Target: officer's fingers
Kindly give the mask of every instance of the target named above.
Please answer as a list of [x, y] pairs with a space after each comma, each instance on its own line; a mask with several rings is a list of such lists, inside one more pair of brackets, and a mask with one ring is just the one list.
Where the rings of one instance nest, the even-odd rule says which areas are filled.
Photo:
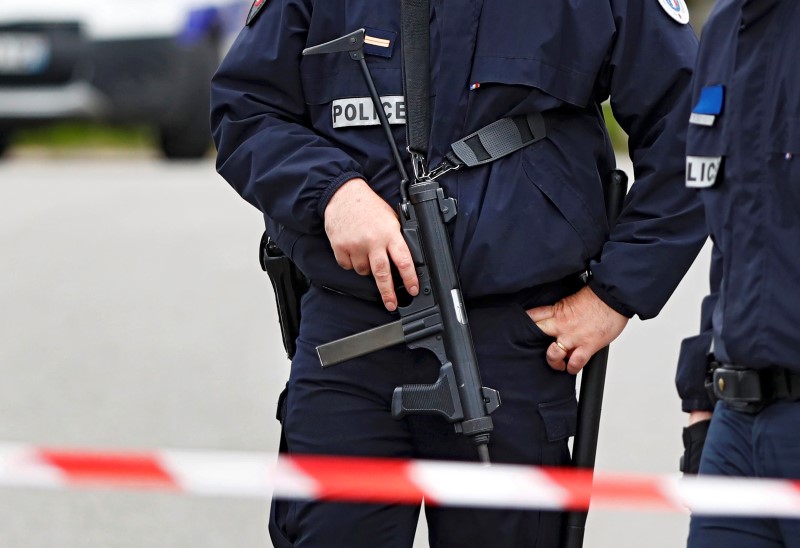
[[393, 311], [397, 308], [397, 303], [391, 271], [389, 259], [385, 253], [375, 252], [370, 255], [370, 262], [371, 270], [383, 302], [388, 311]]
[[571, 352], [567, 365], [567, 372], [575, 376], [588, 362], [592, 354], [587, 351], [585, 347], [579, 347]]
[[549, 318], [537, 320], [531, 314], [530, 309], [527, 313], [529, 317], [533, 320], [538, 328], [546, 334], [552, 337], [558, 337], [561, 333], [557, 326], [554, 318]]
[[554, 306], [540, 306], [527, 310], [527, 312], [531, 319], [538, 324], [538, 322], [554, 317]]
[[334, 247], [334, 255], [338, 265], [347, 271], [353, 269], [353, 265], [348, 252], [338, 251]]
[[360, 275], [369, 275], [371, 272], [370, 260], [368, 256], [364, 255], [355, 254], [351, 254], [350, 259], [354, 270]]
[[389, 250], [391, 259], [396, 267], [406, 289], [410, 295], [415, 296], [419, 293], [419, 284], [414, 263], [410, 252], [405, 241], [401, 238], [390, 243]]
[[563, 371], [566, 369], [566, 365], [565, 361], [568, 353], [554, 342], [547, 348], [546, 355], [546, 359], [550, 367], [558, 371]]

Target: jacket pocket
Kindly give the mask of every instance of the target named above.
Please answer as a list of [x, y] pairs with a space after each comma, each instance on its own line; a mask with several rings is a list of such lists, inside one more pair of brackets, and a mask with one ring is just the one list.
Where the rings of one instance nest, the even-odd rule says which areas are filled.
[[[595, 167], [589, 161], [573, 160], [578, 166], [565, 162], [561, 164], [552, 161], [547, 157], [558, 155], [558, 146], [545, 141], [544, 146], [537, 149], [530, 147], [523, 153], [523, 169], [530, 183], [541, 192], [560, 214], [578, 236], [582, 245], [579, 251], [584, 264], [599, 252], [607, 236], [608, 232], [601, 181]], [[562, 252], [568, 251], [574, 253], [579, 250], [563, 248]]]
[[[537, 3], [536, 7], [522, 5], [516, 0], [494, 0], [483, 5], [471, 75], [471, 83], [493, 83], [534, 87], [573, 105], [584, 107], [589, 104], [597, 74], [616, 31], [608, 3], [594, 1], [568, 2], [561, 0], [547, 0]], [[570, 51], [572, 55], [564, 56], [563, 51]]]
[[[376, 0], [372, 2], [347, 1], [343, 13], [326, 13], [327, 17], [320, 16], [321, 20], [317, 24], [332, 29], [324, 34], [327, 40], [335, 39], [363, 28], [366, 32], [364, 47], [365, 60], [379, 95], [403, 95], [401, 55], [399, 32], [399, 8], [387, 0]], [[301, 76], [306, 103], [310, 105], [322, 105], [337, 99], [359, 97], [369, 97], [369, 91], [358, 62], [353, 60], [346, 51], [324, 54], [303, 56], [301, 60]], [[327, 5], [322, 11], [342, 9]], [[338, 20], [335, 31], [330, 18]], [[318, 45], [310, 42], [307, 47]]]
[[[302, 80], [306, 103], [310, 105], [322, 105], [331, 102], [335, 99], [358, 97], [369, 97], [369, 91], [363, 75], [357, 63], [349, 59], [346, 53], [317, 56], [320, 63], [308, 63], [308, 67], [304, 67]], [[401, 67], [395, 59], [386, 59], [375, 56], [367, 58], [367, 63], [378, 94], [383, 97], [391, 95], [395, 96], [403, 94]], [[325, 67], [323, 59], [328, 61], [334, 67]], [[346, 63], [341, 62], [334, 57], [341, 56]]]

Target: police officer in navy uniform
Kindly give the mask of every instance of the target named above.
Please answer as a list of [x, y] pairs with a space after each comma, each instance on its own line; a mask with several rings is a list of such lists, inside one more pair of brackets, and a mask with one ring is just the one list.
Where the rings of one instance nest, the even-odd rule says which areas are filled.
[[[576, 417], [575, 375], [593, 354], [616, 337], [633, 314], [645, 319], [657, 315], [707, 237], [697, 194], [684, 187], [684, 124], [689, 114], [689, 84], [697, 43], [683, 0], [540, 0], [432, 0], [430, 17], [432, 122], [428, 163], [436, 166], [453, 142], [501, 118], [543, 112], [548, 137], [493, 162], [449, 173], [440, 179], [446, 195], [457, 199], [458, 215], [448, 226], [484, 385], [498, 390], [502, 399], [489, 446], [493, 462], [559, 466], [569, 461], [568, 438], [574, 433]], [[459, 460], [476, 461], [474, 446], [441, 417], [414, 415], [395, 421], [389, 412], [395, 386], [436, 381], [439, 364], [431, 353], [398, 345], [323, 370], [315, 350], [316, 346], [396, 320], [397, 299], [389, 269], [394, 263], [408, 293], [416, 295], [419, 283], [394, 210], [400, 200], [399, 177], [358, 66], [345, 54], [301, 55], [302, 50], [366, 28], [366, 60], [399, 146], [405, 148], [399, 0], [259, 0], [213, 80], [212, 123], [221, 175], [264, 215], [268, 233], [312, 282], [303, 298], [296, 354], [292, 362], [283, 422], [289, 453]], [[270, 530], [275, 546], [352, 547], [411, 547], [419, 505], [348, 504], [282, 500]], [[562, 514], [550, 512], [428, 507], [429, 545], [436, 547], [558, 546]], [[603, 184], [614, 168], [614, 155], [599, 106], [609, 95], [615, 115], [627, 133], [636, 179], [617, 225], [610, 232], [605, 213]]]
[[[684, 341], [676, 380], [685, 411], [691, 412], [690, 425], [685, 433], [684, 471], [710, 475], [800, 479], [800, 331], [800, 114], [800, 3], [790, 0], [718, 0], [704, 28], [695, 75], [687, 147], [687, 186], [699, 189], [713, 243], [711, 278], [712, 291], [703, 304], [702, 333]], [[763, 547], [800, 547], [800, 520], [756, 519], [693, 516], [688, 546]]]

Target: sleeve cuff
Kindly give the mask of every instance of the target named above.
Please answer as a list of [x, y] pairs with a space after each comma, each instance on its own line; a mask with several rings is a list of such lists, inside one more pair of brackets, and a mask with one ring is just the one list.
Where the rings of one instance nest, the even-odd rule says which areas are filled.
[[356, 178], [366, 179], [361, 173], [353, 171], [343, 173], [332, 180], [322, 193], [318, 202], [317, 209], [319, 216], [324, 219], [324, 213], [330, 200], [336, 191], [343, 185], [350, 180]]
[[688, 412], [695, 410], [712, 410], [712, 404], [705, 386], [707, 373], [712, 332], [708, 330], [694, 336], [684, 339], [681, 344], [675, 379], [677, 391], [682, 403], [682, 410]]
[[620, 314], [628, 318], [632, 318], [635, 313], [608, 293], [595, 279], [591, 279], [588, 284], [588, 285], [597, 296], [599, 298], [608, 306]]
[[682, 411], [689, 413], [693, 411], [708, 411], [713, 412], [714, 408], [709, 399], [707, 397], [702, 399], [682, 399]]

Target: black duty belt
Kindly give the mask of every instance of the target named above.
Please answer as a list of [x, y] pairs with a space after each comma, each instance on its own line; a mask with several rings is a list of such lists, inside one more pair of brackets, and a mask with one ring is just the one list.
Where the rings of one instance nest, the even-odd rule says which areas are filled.
[[[551, 304], [566, 296], [576, 292], [588, 283], [589, 273], [584, 271], [566, 277], [556, 281], [546, 283], [522, 290], [515, 293], [489, 295], [466, 300], [467, 309], [491, 307], [513, 303], [522, 304], [529, 308], [546, 304]], [[382, 300], [377, 291], [358, 290], [353, 288], [343, 289], [337, 288], [312, 280], [310, 284], [325, 290], [342, 295], [377, 304], [381, 304]], [[400, 298], [404, 290], [401, 285], [394, 288]]]
[[526, 308], [532, 308], [537, 306], [553, 304], [563, 298], [576, 292], [586, 285], [589, 276], [587, 271], [565, 277], [559, 280], [542, 284], [513, 293], [488, 295], [475, 298], [466, 298], [467, 310], [507, 305], [513, 303], [521, 304]]
[[794, 401], [800, 400], [800, 373], [785, 368], [773, 367], [755, 369], [733, 364], [720, 364], [712, 368], [709, 390], [713, 395], [712, 399], [724, 401], [730, 407], [743, 412], [757, 413], [772, 403], [783, 400]]

